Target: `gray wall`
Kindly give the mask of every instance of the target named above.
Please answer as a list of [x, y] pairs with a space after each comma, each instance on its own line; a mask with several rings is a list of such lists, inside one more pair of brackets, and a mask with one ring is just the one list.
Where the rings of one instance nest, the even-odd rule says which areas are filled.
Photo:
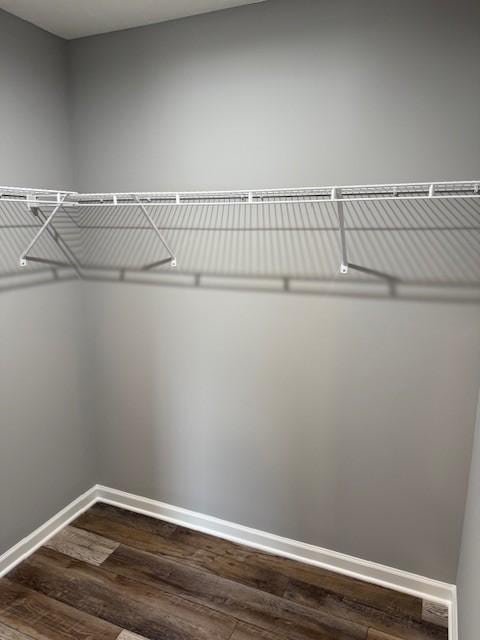
[[286, 536], [447, 581], [455, 581], [473, 427], [480, 379], [480, 309], [471, 306], [348, 300], [254, 293], [165, 290], [147, 286], [90, 284], [87, 296], [91, 371], [97, 374], [94, 399], [98, 413], [102, 483]]
[[480, 626], [480, 613], [478, 603], [478, 599], [480, 587], [480, 458], [480, 403], [479, 405], [475, 441], [473, 452], [467, 504], [466, 509], [459, 569], [457, 581], [459, 613], [459, 636], [461, 640], [477, 640]]
[[[94, 483], [95, 450], [85, 412], [88, 407], [85, 384], [87, 377], [79, 339], [83, 304], [78, 285], [68, 283], [51, 287], [47, 286], [0, 293], [0, 554], [41, 524]], [[68, 187], [71, 182], [68, 117], [66, 45], [63, 41], [0, 11], [0, 184], [10, 186]], [[0, 254], [11, 255], [11, 235], [0, 230]]]
[[85, 384], [88, 379], [80, 336], [83, 299], [79, 295], [80, 287], [71, 283], [0, 293], [0, 554], [33, 530], [93, 485], [96, 479], [96, 448], [93, 444], [93, 432], [88, 425], [85, 412], [89, 405]]
[[[102, 481], [113, 486], [443, 580], [455, 581], [480, 372], [480, 313], [477, 306], [317, 298], [313, 297], [174, 290], [132, 286], [88, 285], [87, 323], [95, 381], [98, 429], [101, 434]], [[70, 43], [76, 178], [79, 190], [192, 189], [470, 178], [478, 175], [480, 155], [480, 86], [473, 81], [480, 52], [475, 5], [441, 2], [272, 0], [264, 4]]]
[[80, 190], [165, 190], [275, 187], [477, 178], [480, 155], [480, 85], [475, 80], [480, 50], [477, 25], [480, 13], [479, 2], [440, 0], [271, 0], [260, 4], [128, 31], [71, 42], [71, 55], [76, 183]]
[[70, 121], [68, 95], [68, 63], [66, 42], [11, 15], [0, 9], [0, 185], [69, 189], [72, 185]]

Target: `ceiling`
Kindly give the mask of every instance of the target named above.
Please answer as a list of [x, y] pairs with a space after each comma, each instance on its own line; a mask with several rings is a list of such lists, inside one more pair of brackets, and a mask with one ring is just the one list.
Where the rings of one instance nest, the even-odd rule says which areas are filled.
[[0, 0], [0, 8], [63, 38], [71, 39], [151, 24], [183, 17], [200, 14], [264, 1], [265, 0]]

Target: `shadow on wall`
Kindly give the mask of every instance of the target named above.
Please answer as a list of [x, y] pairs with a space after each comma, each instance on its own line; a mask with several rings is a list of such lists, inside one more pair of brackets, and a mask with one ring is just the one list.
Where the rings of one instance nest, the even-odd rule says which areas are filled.
[[[480, 299], [480, 201], [476, 199], [350, 202], [345, 202], [346, 232], [350, 268], [348, 275], [340, 275], [341, 252], [338, 219], [334, 204], [328, 202], [251, 204], [231, 203], [170, 206], [152, 205], [148, 210], [177, 256], [178, 268], [170, 268], [165, 249], [136, 206], [105, 206], [65, 207], [36, 246], [34, 262], [22, 270], [18, 265], [18, 258], [51, 211], [45, 206], [35, 215], [19, 202], [0, 202], [0, 291], [55, 282], [78, 277], [88, 280], [137, 283], [150, 285], [245, 290], [319, 295], [478, 303]], [[79, 266], [78, 271], [69, 267], [73, 262]], [[157, 265], [147, 271], [144, 265]]]

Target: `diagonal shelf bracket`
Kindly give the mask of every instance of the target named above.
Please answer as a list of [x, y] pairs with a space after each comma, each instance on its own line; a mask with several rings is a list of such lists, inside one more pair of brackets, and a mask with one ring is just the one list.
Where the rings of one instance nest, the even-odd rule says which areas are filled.
[[[49, 228], [55, 217], [62, 207], [67, 197], [67, 195], [58, 194], [58, 202], [57, 204], [40, 229], [20, 257], [19, 262], [20, 267], [26, 267], [30, 259], [28, 254], [37, 243], [40, 238]], [[32, 201], [28, 201], [28, 208], [33, 210], [33, 206]], [[50, 262], [46, 258], [44, 262]]]
[[158, 228], [150, 214], [148, 212], [146, 208], [141, 202], [138, 196], [134, 195], [135, 200], [143, 214], [153, 229], [164, 247], [167, 251], [169, 255], [169, 259], [163, 261], [157, 261], [153, 263], [145, 265], [141, 270], [149, 270], [161, 265], [162, 264], [170, 262], [170, 266], [174, 269], [177, 265], [177, 263], [175, 255], [161, 232]]

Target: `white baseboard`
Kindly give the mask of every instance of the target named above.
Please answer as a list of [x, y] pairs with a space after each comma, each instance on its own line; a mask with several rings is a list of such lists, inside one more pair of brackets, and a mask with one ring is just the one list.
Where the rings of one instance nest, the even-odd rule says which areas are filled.
[[0, 578], [9, 572], [17, 565], [43, 545], [58, 532], [79, 516], [83, 512], [87, 510], [98, 501], [97, 494], [97, 487], [93, 487], [72, 502], [30, 534], [0, 556]]
[[0, 577], [10, 571], [60, 530], [98, 501], [193, 529], [260, 550], [332, 571], [415, 596], [422, 599], [447, 605], [449, 612], [449, 640], [458, 640], [456, 586], [452, 585], [312, 545], [289, 539], [210, 516], [103, 486], [96, 485], [65, 508], [47, 522], [0, 557]]

